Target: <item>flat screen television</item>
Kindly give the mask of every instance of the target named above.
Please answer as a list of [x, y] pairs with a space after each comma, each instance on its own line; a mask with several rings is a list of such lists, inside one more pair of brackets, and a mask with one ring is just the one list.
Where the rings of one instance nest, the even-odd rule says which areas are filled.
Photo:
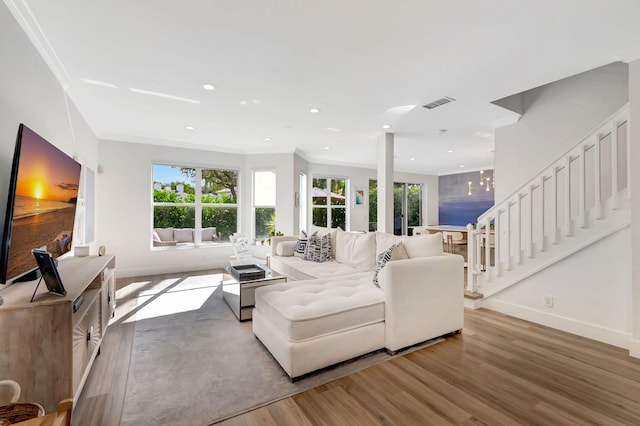
[[41, 249], [48, 251], [54, 259], [71, 250], [81, 169], [80, 164], [23, 124], [20, 124], [16, 141], [11, 173], [3, 235], [0, 250], [0, 283], [5, 284], [11, 282], [37, 279], [38, 266], [32, 250]]

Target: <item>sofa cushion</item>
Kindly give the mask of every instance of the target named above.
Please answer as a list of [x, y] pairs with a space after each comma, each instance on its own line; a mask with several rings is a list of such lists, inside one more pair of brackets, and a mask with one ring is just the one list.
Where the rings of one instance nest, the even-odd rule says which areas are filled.
[[287, 283], [261, 287], [256, 290], [256, 309], [273, 323], [286, 337], [290, 341], [301, 341], [352, 329], [384, 321], [385, 317], [384, 294], [380, 289], [371, 285], [371, 273], [364, 273], [338, 278], [325, 278], [296, 283]]
[[394, 245], [402, 242], [409, 237], [403, 236], [398, 236], [391, 234], [385, 233], [378, 231], [375, 232], [376, 240], [376, 259], [380, 253], [384, 252]]
[[288, 257], [293, 256], [297, 246], [297, 242], [295, 241], [284, 241], [279, 243], [278, 243], [276, 247], [276, 254], [279, 256], [283, 256]]
[[442, 237], [440, 233], [434, 233], [436, 234], [423, 235], [419, 235], [406, 238], [403, 243], [410, 258], [414, 258], [436, 256], [443, 254]]
[[336, 242], [335, 257], [336, 261], [349, 265], [364, 271], [372, 271], [375, 267], [375, 258], [376, 243], [375, 234], [371, 233], [364, 234], [360, 233], [348, 233], [339, 228], [336, 232]]
[[172, 228], [154, 228], [155, 232], [157, 233], [160, 238], [160, 241], [174, 241], [174, 229]]
[[395, 260], [407, 259], [409, 258], [405, 248], [402, 243], [397, 243], [392, 246], [384, 252], [383, 252], [378, 255], [373, 278], [373, 282], [376, 286], [380, 286], [379, 281], [379, 276], [380, 272], [388, 262]]
[[210, 242], [214, 241], [218, 239], [216, 227], [206, 227], [208, 228], [203, 228], [201, 232], [201, 241], [204, 242]]
[[288, 277], [292, 280], [308, 280], [323, 277], [343, 276], [363, 272], [348, 265], [337, 262], [333, 260], [320, 263], [310, 261], [306, 261], [299, 257], [295, 256], [288, 257], [280, 256], [271, 256], [271, 269], [272, 269]]
[[324, 262], [332, 259], [331, 252], [331, 236], [327, 234], [320, 236], [315, 231], [308, 239], [307, 245], [303, 259], [306, 260], [310, 260], [316, 262]]
[[185, 229], [174, 229], [174, 238], [176, 242], [181, 243], [193, 243], [193, 229], [187, 228]]

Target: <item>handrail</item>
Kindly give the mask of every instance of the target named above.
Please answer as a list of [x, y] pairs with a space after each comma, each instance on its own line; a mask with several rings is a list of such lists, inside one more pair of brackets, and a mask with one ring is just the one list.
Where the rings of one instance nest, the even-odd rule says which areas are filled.
[[[588, 239], [606, 234], [608, 228], [617, 229], [624, 220], [614, 212], [624, 206], [622, 193], [626, 190], [628, 200], [630, 193], [630, 159], [629, 104], [627, 103], [530, 179], [477, 218], [477, 226], [468, 225], [468, 258], [467, 291], [475, 292], [481, 279], [483, 284], [502, 279], [500, 288], [506, 288], [510, 279], [512, 284], [516, 278], [528, 275], [530, 269], [539, 270], [541, 261], [535, 261], [538, 252], [554, 251], [553, 259], [561, 259], [558, 250], [550, 248], [565, 244], [561, 251], [569, 253]], [[617, 179], [626, 166], [626, 182], [622, 185]], [[619, 138], [619, 131], [626, 123], [626, 141]], [[603, 220], [616, 215], [616, 219], [603, 226]], [[610, 151], [601, 149], [603, 143], [610, 143]], [[566, 245], [567, 240], [581, 234], [574, 242]], [[611, 191], [611, 198], [603, 199], [602, 195]], [[491, 247], [494, 252], [494, 265], [491, 265]], [[619, 162], [626, 159], [626, 164]], [[523, 267], [528, 262], [532, 265]]]
[[609, 124], [620, 115], [624, 115], [628, 120], [629, 107], [629, 103], [626, 104], [595, 127], [578, 141], [575, 145], [568, 149], [536, 173], [533, 178], [517, 189], [513, 191], [499, 203], [495, 203], [494, 207], [488, 210], [479, 217], [477, 223], [480, 223], [481, 219], [495, 208], [511, 198], [515, 196], [541, 175], [542, 175], [560, 161], [560, 159], [566, 158], [569, 155], [582, 144], [587, 141], [602, 128]]

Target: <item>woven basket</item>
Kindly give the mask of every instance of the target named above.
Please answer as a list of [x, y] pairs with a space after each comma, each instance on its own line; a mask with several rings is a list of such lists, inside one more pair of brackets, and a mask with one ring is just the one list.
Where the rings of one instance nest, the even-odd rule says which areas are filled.
[[0, 406], [0, 426], [4, 426], [6, 424], [12, 424], [35, 418], [44, 414], [41, 405], [34, 403], [10, 403]]

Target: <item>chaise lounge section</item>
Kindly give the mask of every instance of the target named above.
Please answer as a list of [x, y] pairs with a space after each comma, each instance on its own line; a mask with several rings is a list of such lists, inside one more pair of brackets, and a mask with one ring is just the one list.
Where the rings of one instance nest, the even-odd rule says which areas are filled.
[[[290, 377], [294, 379], [319, 369], [383, 348], [392, 353], [425, 341], [460, 331], [463, 324], [463, 260], [461, 256], [442, 254], [441, 236], [397, 237], [381, 233], [351, 234], [337, 229], [333, 237], [332, 261], [314, 262], [295, 256], [278, 254], [292, 251], [277, 248], [282, 242], [289, 246], [296, 237], [282, 237], [272, 240], [271, 268], [299, 280], [256, 289], [256, 306], [253, 313], [253, 331]], [[390, 260], [380, 267], [377, 275], [379, 286], [374, 285], [376, 258], [384, 257], [385, 252], [398, 250], [398, 244], [406, 251], [406, 256], [390, 256]]]

